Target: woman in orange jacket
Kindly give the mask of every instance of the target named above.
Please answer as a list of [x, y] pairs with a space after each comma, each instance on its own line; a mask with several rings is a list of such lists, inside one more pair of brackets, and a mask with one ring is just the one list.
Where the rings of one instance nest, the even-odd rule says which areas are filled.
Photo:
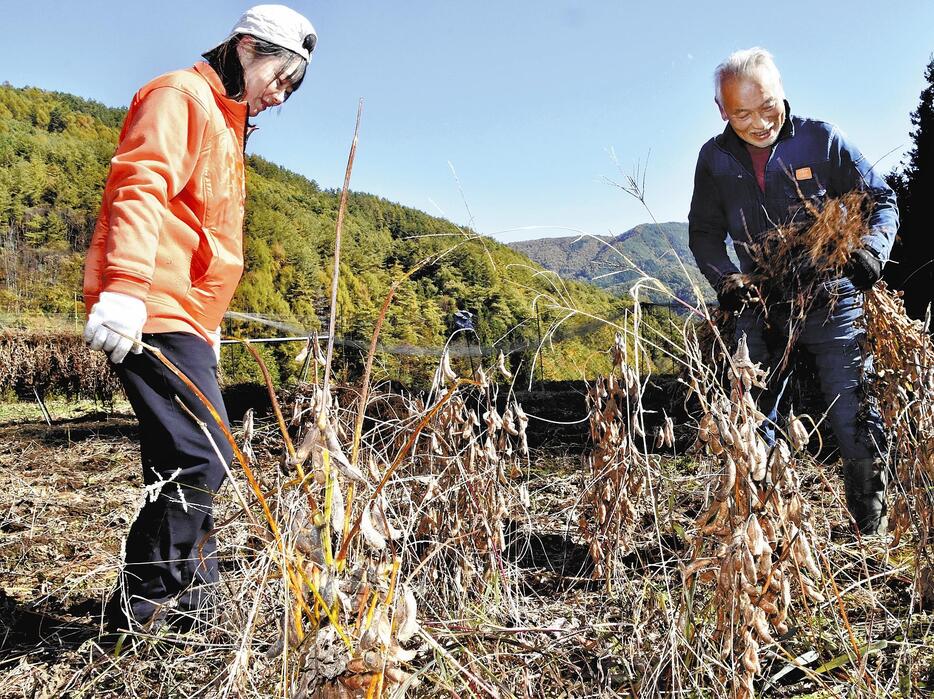
[[162, 75], [144, 86], [132, 99], [105, 187], [102, 206], [86, 262], [84, 291], [89, 317], [83, 334], [92, 349], [107, 351], [139, 421], [144, 480], [159, 497], [148, 499], [130, 528], [119, 584], [106, 609], [106, 626], [113, 631], [166, 624], [184, 630], [209, 612], [218, 572], [212, 518], [213, 496], [223, 482], [226, 467], [194, 421], [177, 404], [176, 397], [211, 428], [213, 440], [228, 464], [233, 455], [219, 427], [193, 394], [138, 342], [157, 347], [198, 386], [227, 421], [216, 375], [220, 344], [220, 324], [243, 271], [242, 234], [244, 203], [244, 149], [250, 118], [285, 101], [301, 84], [317, 39], [313, 25], [300, 14], [283, 5], [257, 5], [243, 15], [226, 38], [192, 68]]

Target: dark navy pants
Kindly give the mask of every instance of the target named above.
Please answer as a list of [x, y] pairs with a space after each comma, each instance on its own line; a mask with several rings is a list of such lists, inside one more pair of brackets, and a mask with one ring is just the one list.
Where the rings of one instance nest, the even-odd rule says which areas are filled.
[[[107, 609], [109, 628], [126, 628], [129, 622], [144, 623], [164, 609], [179, 626], [185, 626], [205, 607], [211, 586], [218, 581], [212, 498], [225, 478], [225, 468], [199, 426], [177, 405], [176, 396], [207, 425], [224, 459], [229, 463], [233, 452], [215, 421], [193, 392], [147, 349], [141, 354], [130, 354], [115, 368], [139, 422], [143, 477], [147, 486], [167, 480], [155, 501], [148, 500], [132, 525], [126, 542], [125, 562], [118, 588]], [[200, 336], [185, 333], [143, 334], [143, 342], [156, 347], [201, 390], [227, 424], [228, 420], [217, 381], [215, 352]]]
[[[843, 278], [825, 282], [821, 291], [826, 296], [805, 320], [797, 343], [813, 355], [818, 372], [821, 390], [829, 408], [828, 417], [843, 460], [874, 459], [885, 452], [886, 440], [879, 412], [864, 394], [865, 374], [872, 370], [872, 358], [862, 348], [863, 329], [860, 325], [863, 311], [863, 294], [855, 290], [848, 279]], [[768, 325], [758, 309], [749, 308], [737, 318], [736, 337], [746, 336], [751, 359], [770, 371], [768, 387], [757, 399], [760, 409], [774, 426], [780, 419], [779, 405], [790, 375], [790, 367], [783, 372], [777, 371], [788, 336], [784, 331], [789, 321], [780, 311], [772, 312]], [[774, 427], [766, 429], [766, 439], [774, 442]]]

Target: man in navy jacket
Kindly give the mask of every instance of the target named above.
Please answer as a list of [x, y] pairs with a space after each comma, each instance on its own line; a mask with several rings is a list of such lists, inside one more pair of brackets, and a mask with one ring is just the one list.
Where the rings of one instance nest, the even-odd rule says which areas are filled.
[[843, 458], [847, 506], [862, 534], [885, 531], [884, 474], [881, 457], [886, 446], [879, 413], [861, 400], [865, 372], [871, 367], [871, 359], [861, 348], [863, 292], [878, 280], [890, 253], [899, 221], [894, 193], [868, 162], [833, 124], [791, 115], [779, 73], [769, 52], [756, 48], [733, 53], [715, 72], [716, 102], [727, 127], [700, 149], [689, 218], [690, 245], [699, 268], [717, 292], [721, 307], [737, 313], [737, 337], [746, 336], [751, 358], [771, 370], [769, 389], [760, 396], [760, 408], [773, 424], [778, 416], [778, 402], [787, 379], [776, 372], [783, 348], [775, 343], [775, 328], [781, 335], [781, 308], [769, 309], [773, 330], [767, 333], [764, 309], [727, 254], [726, 237], [732, 238], [742, 273], [755, 272], [755, 262], [746, 247], [779, 225], [802, 220], [804, 197], [819, 207], [823, 202], [858, 189], [866, 193], [870, 201], [869, 228], [861, 248], [854, 251], [842, 277], [823, 282], [827, 303], [818, 303], [805, 321], [797, 342], [814, 356], [824, 396], [829, 406], [829, 419]]

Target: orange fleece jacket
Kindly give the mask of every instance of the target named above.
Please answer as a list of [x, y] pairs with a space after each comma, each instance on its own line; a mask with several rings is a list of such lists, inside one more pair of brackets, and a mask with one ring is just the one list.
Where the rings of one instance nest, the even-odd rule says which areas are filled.
[[208, 333], [218, 328], [238, 284], [243, 269], [242, 234], [245, 188], [243, 155], [248, 105], [228, 98], [218, 75], [204, 61], [189, 69], [169, 73], [152, 80], [134, 96], [127, 115], [105, 188], [101, 209], [85, 265], [84, 296], [88, 313], [103, 291], [125, 293], [145, 301], [148, 317], [143, 332], [186, 332], [199, 334], [209, 341]]

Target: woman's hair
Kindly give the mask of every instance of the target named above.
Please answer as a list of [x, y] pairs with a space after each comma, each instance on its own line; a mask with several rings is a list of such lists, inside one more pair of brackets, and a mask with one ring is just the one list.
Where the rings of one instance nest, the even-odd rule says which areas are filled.
[[[235, 99], [241, 99], [245, 90], [243, 68], [237, 50], [238, 45], [243, 37], [249, 36], [251, 40], [250, 45], [243, 47], [252, 52], [254, 56], [285, 58], [277, 76], [290, 82], [291, 89], [286, 98], [300, 86], [304, 78], [308, 62], [295, 52], [251, 35], [238, 34], [203, 55], [205, 59], [220, 77], [228, 97]], [[304, 46], [311, 52], [314, 47], [314, 35], [307, 35]]]

